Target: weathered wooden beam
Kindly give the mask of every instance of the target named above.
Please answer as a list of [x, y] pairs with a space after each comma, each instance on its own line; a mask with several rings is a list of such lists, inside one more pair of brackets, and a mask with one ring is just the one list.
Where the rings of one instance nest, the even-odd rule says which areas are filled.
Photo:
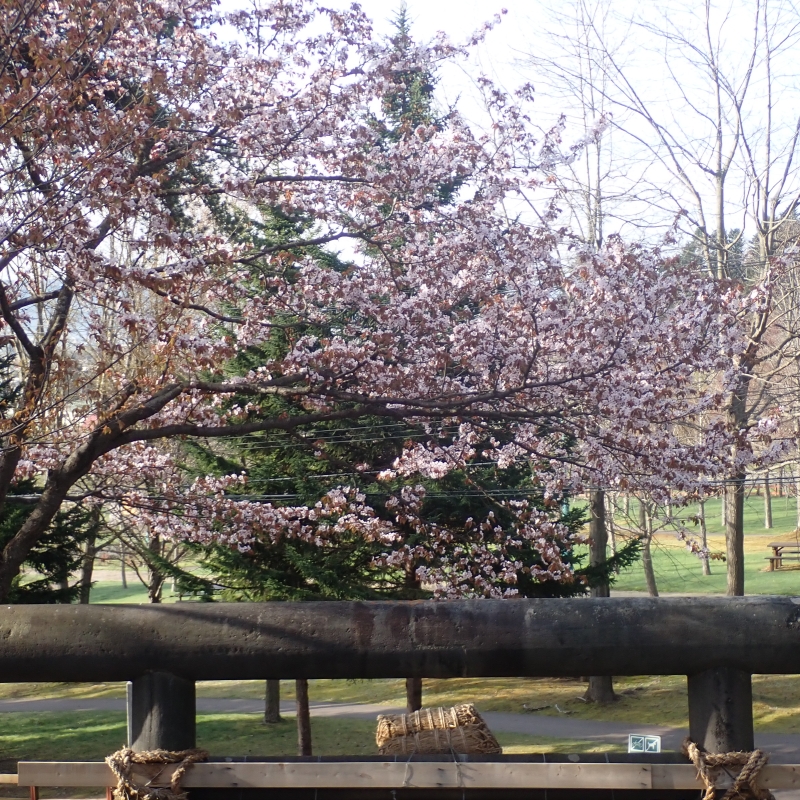
[[132, 606], [68, 605], [7, 606], [0, 608], [0, 682], [132, 680], [148, 672], [166, 672], [188, 680], [284, 678], [348, 678], [695, 674], [724, 665], [747, 673], [795, 673], [800, 671], [800, 598], [776, 597], [737, 598], [608, 598], [430, 602], [353, 602], [234, 604], [191, 604]]
[[[703, 788], [692, 764], [640, 763], [531, 763], [505, 761], [456, 763], [451, 759], [439, 761], [386, 761], [203, 763], [190, 765], [181, 783], [184, 788], [279, 789], [345, 787], [349, 789], [405, 788], [524, 789], [641, 789], [674, 790]], [[110, 769], [102, 762], [20, 762], [18, 766], [20, 786], [101, 787], [117, 785]], [[800, 765], [767, 765], [759, 775], [759, 784], [772, 790], [795, 789], [800, 785]], [[174, 766], [135, 767], [134, 779], [143, 783], [152, 779], [152, 786], [168, 786]], [[722, 771], [717, 784], [721, 789], [731, 785], [731, 776]]]

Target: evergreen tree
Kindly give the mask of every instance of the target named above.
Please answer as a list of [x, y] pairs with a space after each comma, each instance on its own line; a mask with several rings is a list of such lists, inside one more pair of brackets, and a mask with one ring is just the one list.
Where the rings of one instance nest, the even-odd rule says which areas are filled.
[[[500, 590], [514, 590], [523, 596], [564, 596], [586, 592], [594, 582], [612, 582], [615, 570], [636, 560], [637, 542], [631, 542], [603, 565], [590, 567], [574, 549], [562, 549], [562, 560], [574, 568], [575, 580], [564, 582], [538, 579], [534, 568], [543, 562], [533, 542], [514, 536], [515, 517], [508, 501], [524, 500], [576, 532], [586, 523], [582, 510], [563, 511], [531, 482], [531, 468], [524, 462], [502, 469], [492, 463], [479, 463], [451, 472], [441, 479], [400, 478], [378, 481], [378, 474], [391, 468], [407, 443], [435, 438], [436, 432], [405, 422], [391, 423], [379, 419], [320, 423], [297, 433], [254, 434], [233, 442], [217, 443], [213, 449], [192, 445], [187, 463], [200, 474], [245, 473], [248, 479], [245, 491], [251, 496], [286, 505], [313, 504], [327, 492], [345, 484], [362, 493], [379, 517], [394, 525], [398, 535], [396, 546], [408, 553], [426, 553], [418, 559], [407, 556], [399, 567], [382, 544], [345, 533], [333, 541], [322, 539], [316, 543], [298, 539], [255, 540], [247, 551], [220, 545], [199, 549], [207, 594], [231, 600], [266, 600], [422, 598], [433, 594], [418, 578], [418, 567], [434, 567], [485, 535], [468, 521], [492, 520], [492, 529], [507, 532], [506, 555], [527, 566], [515, 582], [496, 579]], [[437, 125], [433, 96], [435, 80], [430, 70], [414, 65], [414, 47], [406, 6], [401, 7], [389, 42], [403, 65], [396, 74], [396, 89], [385, 95], [381, 116], [370, 121], [381, 146], [390, 148], [421, 125]], [[297, 238], [298, 232], [313, 226], [313, 219], [286, 218], [277, 208], [261, 208], [257, 219], [210, 197], [210, 210], [235, 238], [261, 248]], [[283, 355], [299, 335], [326, 336], [328, 330], [293, 327], [293, 320], [282, 320], [286, 327], [275, 327], [269, 343], [237, 358], [230, 366], [232, 375], [241, 375]], [[255, 414], [296, 415], [306, 411], [298, 402], [271, 395], [265, 398], [237, 398], [231, 403], [255, 406]], [[408, 522], [396, 511], [405, 491], [418, 485], [425, 489], [425, 498]], [[449, 552], [433, 553], [425, 531], [434, 527], [451, 532]], [[332, 269], [348, 268], [334, 255], [319, 249], [313, 255]], [[419, 703], [419, 682], [409, 682], [409, 706]], [[503, 430], [486, 432], [486, 441], [475, 448], [478, 453], [489, 447], [489, 436], [502, 441]], [[267, 266], [252, 264], [252, 280], [260, 281]], [[440, 187], [443, 201], [457, 190], [457, 182]], [[343, 323], [331, 309], [330, 328]]]

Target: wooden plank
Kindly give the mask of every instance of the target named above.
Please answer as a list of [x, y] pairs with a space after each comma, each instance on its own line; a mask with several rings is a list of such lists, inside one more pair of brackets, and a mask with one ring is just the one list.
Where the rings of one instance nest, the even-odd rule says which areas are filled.
[[0, 773], [0, 785], [18, 785], [18, 774], [8, 774]]
[[759, 784], [765, 788], [774, 789], [795, 789], [800, 787], [800, 765], [769, 764], [764, 767], [759, 775]]
[[[337, 788], [489, 788], [496, 787], [519, 788], [599, 788], [632, 789], [651, 788], [650, 764], [579, 764], [567, 763], [535, 764], [500, 762], [469, 763], [441, 762], [393, 762], [338, 762], [316, 763], [280, 762], [260, 763], [201, 763], [190, 766], [181, 784], [187, 788]], [[19, 762], [19, 780], [21, 785], [78, 787], [105, 786], [116, 784], [112, 771], [105, 764], [91, 762]], [[150, 780], [154, 786], [168, 786], [174, 765], [136, 768], [133, 776], [143, 782]]]
[[662, 790], [703, 788], [702, 782], [698, 779], [696, 768], [691, 764], [651, 764], [652, 788]]
[[19, 761], [18, 766], [18, 775], [19, 785], [24, 786], [90, 787], [116, 785], [116, 780], [112, 772], [104, 762], [27, 762]]
[[[692, 764], [529, 763], [505, 762], [458, 763], [450, 762], [393, 762], [331, 762], [321, 763], [295, 762], [203, 763], [190, 766], [182, 783], [187, 788], [366, 788], [379, 789], [406, 788], [609, 789], [698, 789], [702, 787]], [[115, 785], [114, 775], [103, 762], [19, 762], [19, 785], [27, 786], [89, 787]], [[762, 785], [772, 790], [800, 788], [800, 765], [768, 765], [762, 772]], [[174, 765], [136, 768], [134, 777], [143, 783], [151, 779], [154, 786], [168, 785]], [[730, 785], [730, 778], [723, 773], [718, 783], [719, 789]]]
[[651, 786], [650, 765], [560, 764], [417, 762], [390, 762], [354, 763], [337, 763], [230, 764], [202, 775], [208, 765], [198, 765], [194, 775], [187, 774], [186, 787], [201, 785], [211, 787], [337, 788], [483, 788], [587, 788], [644, 789]]

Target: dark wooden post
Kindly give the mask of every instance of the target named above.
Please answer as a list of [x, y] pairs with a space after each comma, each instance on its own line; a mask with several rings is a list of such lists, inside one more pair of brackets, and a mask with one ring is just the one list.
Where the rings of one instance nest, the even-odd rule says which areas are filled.
[[718, 667], [688, 676], [688, 690], [690, 738], [710, 753], [723, 753], [735, 751], [753, 751], [754, 743], [751, 674], [731, 667]]
[[164, 672], [150, 672], [132, 681], [129, 712], [131, 716], [129, 724], [132, 741], [128, 744], [133, 750], [144, 751], [156, 749], [179, 750], [194, 748], [196, 744], [195, 701], [195, 682]]

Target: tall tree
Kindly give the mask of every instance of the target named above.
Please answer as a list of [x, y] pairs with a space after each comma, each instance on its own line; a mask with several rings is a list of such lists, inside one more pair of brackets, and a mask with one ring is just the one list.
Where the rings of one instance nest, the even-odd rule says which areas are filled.
[[[799, 38], [795, 10], [789, 3], [756, 1], [718, 6], [709, 1], [689, 6], [676, 2], [618, 21], [619, 38], [637, 42], [637, 49], [625, 54], [606, 25], [610, 3], [578, 0], [573, 17], [580, 35], [565, 34], [565, 42], [581, 41], [581, 57], [553, 59], [545, 65], [553, 75], [584, 82], [605, 101], [620, 153], [620, 141], [627, 141], [623, 157], [648, 166], [649, 179], [635, 195], [637, 202], [617, 212], [633, 226], [645, 218], [652, 224], [668, 225], [676, 218], [696, 250], [698, 267], [727, 286], [731, 280], [739, 281], [743, 299], [758, 293], [759, 301], [749, 304], [748, 346], [730, 354], [728, 373], [737, 376], [725, 386], [724, 418], [731, 437], [724, 493], [729, 595], [744, 593], [744, 490], [747, 466], [769, 457], [769, 442], [750, 441], [747, 433], [759, 430], [776, 409], [775, 392], [764, 388], [781, 386], [792, 365], [799, 329], [785, 325], [800, 306], [800, 296], [785, 276], [794, 272], [794, 257], [785, 253], [781, 232], [792, 224], [800, 195], [796, 166], [800, 141], [796, 108], [787, 98], [796, 90], [786, 76], [792, 74], [793, 49]], [[744, 224], [755, 234], [751, 254], [742, 260]], [[748, 30], [748, 38], [728, 35], [734, 24]]]
[[[22, 390], [0, 433], [0, 514], [16, 481], [33, 476], [39, 495], [0, 553], [0, 599], [7, 599], [18, 573], [72, 492], [91, 492], [109, 501], [142, 505], [155, 534], [245, 543], [264, 530], [312, 536], [314, 508], [242, 503], [225, 495], [239, 478], [198, 478], [187, 493], [172, 484], [154, 443], [177, 437], [221, 438], [265, 431], [299, 431], [317, 422], [374, 417], [463, 423], [445, 448], [452, 455], [469, 449], [469, 431], [507, 421], [512, 441], [489, 452], [501, 461], [516, 447], [530, 454], [546, 488], [569, 481], [568, 469], [552, 477], [568, 439], [578, 442], [588, 463], [615, 457], [671, 465], [658, 479], [708, 468], [720, 446], [691, 448], [645, 431], [641, 409], [651, 407], [659, 419], [678, 418], [714, 400], [691, 383], [692, 371], [717, 369], [722, 351], [743, 352], [731, 298], [663, 267], [661, 256], [614, 241], [566, 268], [559, 257], [566, 233], [508, 217], [503, 205], [539, 183], [540, 150], [513, 98], [489, 90], [495, 124], [491, 136], [477, 136], [455, 111], [437, 125], [421, 125], [388, 148], [365, 119], [409, 66], [408, 59], [375, 47], [368, 21], [356, 7], [339, 13], [308, 0], [280, 0], [229, 13], [213, 2], [25, 1], [0, 8], [0, 39], [6, 62], [0, 77], [0, 187], [4, 198], [0, 239], [0, 313], [4, 334], [18, 351]], [[209, 199], [225, 195], [246, 215], [263, 205], [308, 222], [296, 240], [262, 247], [232, 241], [208, 213]], [[340, 493], [322, 503], [331, 523], [379, 540], [383, 527], [359, 496]], [[238, 352], [267, 341], [276, 329], [287, 332], [286, 354], [231, 380], [223, 368]], [[343, 272], [318, 262], [309, 249], [346, 240], [351, 245], [353, 266]], [[261, 414], [262, 406], [228, 404], [226, 398], [293, 398], [303, 413]], [[414, 51], [420, 70], [460, 53], [443, 42]], [[557, 539], [567, 534], [520, 508], [521, 525], [531, 537], [541, 522]], [[556, 546], [541, 555], [553, 572], [570, 571]], [[422, 463], [428, 457], [416, 449], [404, 461]], [[330, 327], [326, 335], [303, 334], [313, 326]], [[264, 265], [255, 282], [251, 266]]]

